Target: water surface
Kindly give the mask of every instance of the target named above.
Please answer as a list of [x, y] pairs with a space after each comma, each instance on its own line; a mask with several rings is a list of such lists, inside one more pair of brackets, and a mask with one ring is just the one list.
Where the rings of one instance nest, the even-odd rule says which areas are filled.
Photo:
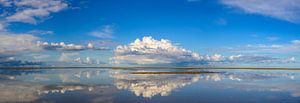
[[180, 103], [184, 102], [189, 103], [197, 103], [201, 102], [208, 103], [218, 103], [222, 102], [233, 103], [245, 102], [250, 103], [300, 103], [300, 71], [296, 70], [250, 70], [228, 69], [191, 69], [187, 70], [179, 69], [153, 69], [149, 68], [145, 69], [122, 69], [100, 68], [76, 68], [72, 69], [30, 69], [26, 70], [8, 69], [0, 69], [0, 103], [13, 103], [17, 102], [28, 103], [34, 102], [69, 103], [122, 103], [147, 102], [156, 103], [160, 102], [167, 103]]

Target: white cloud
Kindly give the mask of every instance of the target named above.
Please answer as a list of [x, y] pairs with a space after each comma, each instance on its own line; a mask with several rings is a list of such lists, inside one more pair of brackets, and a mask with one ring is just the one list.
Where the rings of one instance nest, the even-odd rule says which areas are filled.
[[295, 57], [285, 58], [278, 58], [266, 56], [256, 55], [235, 55], [227, 56], [223, 56], [220, 54], [216, 54], [209, 56], [210, 55], [201, 56], [201, 60], [211, 63], [215, 62], [230, 63], [292, 63], [296, 62], [296, 61]]
[[84, 46], [80, 45], [70, 44], [66, 44], [63, 42], [58, 43], [54, 43], [42, 42], [38, 41], [37, 44], [38, 46], [44, 48], [46, 50], [68, 50], [66, 51], [71, 50], [69, 51], [76, 50], [74, 51], [79, 50], [84, 50], [85, 48]]
[[300, 45], [300, 40], [293, 40], [290, 42], [296, 45]]
[[245, 46], [241, 46], [235, 47], [226, 48], [226, 51], [236, 52], [251, 53], [296, 53], [300, 52], [300, 40], [291, 40], [293, 41], [289, 41], [291, 42], [287, 44], [272, 44], [268, 45], [264, 44], [249, 44]]
[[247, 13], [265, 15], [263, 16], [268, 16], [279, 19], [295, 23], [299, 23], [300, 21], [300, 11], [299, 13], [300, 7], [300, 1], [298, 0], [221, 0], [222, 3], [231, 7], [240, 9], [246, 12]]
[[132, 43], [128, 45], [119, 45], [114, 51], [114, 55], [111, 59], [113, 63], [123, 63], [144, 64], [165, 64], [172, 63], [191, 62], [200, 60], [200, 57], [198, 53], [195, 53], [191, 51], [184, 49], [173, 44], [168, 40], [163, 39], [159, 40], [156, 40], [151, 37], [143, 37], [143, 40], [137, 39]]
[[151, 37], [144, 37], [142, 40], [138, 39], [128, 45], [123, 45], [117, 46], [117, 47], [114, 51], [114, 55], [111, 59], [110, 57], [111, 63], [122, 64], [141, 64], [145, 65], [152, 64], [206, 64], [219, 62], [220, 63], [293, 63], [296, 61], [295, 57], [287, 58], [278, 58], [260, 55], [241, 55], [223, 56], [219, 54], [211, 55], [212, 56], [206, 55], [199, 55], [199, 54], [182, 48], [175, 45], [171, 43], [171, 41], [163, 39], [159, 40], [156, 40]]
[[31, 34], [42, 35], [49, 35], [54, 34], [54, 32], [49, 30], [32, 30], [27, 33]]
[[225, 59], [228, 59], [224, 61], [235, 62], [250, 63], [291, 63], [296, 62], [295, 57], [287, 58], [277, 58], [265, 56], [251, 55], [253, 56], [245, 55], [232, 55], [234, 56], [229, 56], [229, 57]]
[[88, 57], [83, 58], [79, 57], [74, 59], [74, 62], [77, 62], [83, 64], [103, 64], [103, 62], [98, 59], [92, 58], [88, 56]]
[[91, 49], [95, 47], [94, 46], [92, 43], [88, 43], [87, 48]]
[[55, 13], [63, 10], [69, 7], [66, 1], [62, 0], [0, 0], [1, 12], [3, 14], [0, 14], [0, 31], [5, 31], [6, 26], [10, 24], [12, 22], [19, 22], [23, 23], [36, 24], [43, 21], [44, 20], [49, 17], [51, 13]]
[[[49, 16], [52, 13], [58, 12], [68, 7], [68, 4], [61, 0], [18, 0], [14, 1], [7, 1], [2, 3], [5, 3], [9, 8], [14, 7], [16, 12], [11, 15], [9, 15], [6, 17], [6, 21], [9, 22], [21, 22], [26, 23], [35, 24], [40, 20], [44, 19], [44, 18]], [[9, 4], [11, 5], [8, 5]]]
[[78, 53], [62, 53], [58, 60], [58, 61], [65, 62], [69, 62], [74, 60], [74, 56], [78, 56], [80, 54]]
[[109, 25], [106, 25], [102, 27], [101, 30], [97, 31], [94, 31], [89, 34], [92, 36], [94, 36], [100, 38], [113, 38], [113, 32], [114, 34], [113, 30], [113, 26]]
[[0, 33], [0, 54], [4, 55], [5, 54], [11, 54], [22, 53], [28, 51], [34, 51], [41, 50], [36, 46], [35, 42], [40, 38], [27, 34], [21, 34], [15, 35], [17, 34], [3, 33], [3, 31], [1, 35]]
[[66, 51], [75, 51], [90, 50], [109, 50], [109, 48], [103, 47], [96, 47], [91, 43], [86, 44], [88, 45], [84, 45], [70, 44], [66, 44], [63, 42], [58, 43], [50, 42], [52, 43], [38, 41], [37, 44], [37, 46], [43, 48], [45, 50], [51, 50]]

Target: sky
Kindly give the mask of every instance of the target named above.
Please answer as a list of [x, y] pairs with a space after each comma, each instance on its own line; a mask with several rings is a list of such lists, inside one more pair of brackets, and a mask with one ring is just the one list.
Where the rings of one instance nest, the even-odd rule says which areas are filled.
[[0, 0], [0, 66], [114, 66], [207, 66], [252, 67], [300, 67], [300, 0]]

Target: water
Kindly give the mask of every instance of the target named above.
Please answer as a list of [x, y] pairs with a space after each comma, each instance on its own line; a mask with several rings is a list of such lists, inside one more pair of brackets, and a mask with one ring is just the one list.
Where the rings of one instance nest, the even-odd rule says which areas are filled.
[[[206, 103], [241, 103], [300, 103], [300, 71], [294, 70], [242, 70], [230, 69], [226, 70], [222, 69], [207, 70], [197, 69], [184, 70], [174, 69], [138, 69], [134, 70], [126, 69], [110, 69], [100, 68], [96, 69], [88, 68], [83, 68], [81, 69], [44, 69], [20, 70], [4, 69], [0, 70], [0, 103], [11, 103], [20, 102], [25, 103], [29, 102], [62, 103], [132, 103], [144, 103], [142, 102], [153, 103], [197, 103], [201, 102]], [[142, 72], [161, 72], [161, 74], [138, 74]], [[184, 74], [179, 74], [173, 73], [169, 74], [165, 74], [165, 72], [187, 72]], [[214, 73], [199, 73], [197, 72], [209, 71]]]

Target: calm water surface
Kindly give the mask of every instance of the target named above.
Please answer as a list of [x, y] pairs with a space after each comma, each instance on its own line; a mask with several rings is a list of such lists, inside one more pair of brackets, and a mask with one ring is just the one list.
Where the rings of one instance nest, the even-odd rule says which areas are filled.
[[[105, 68], [95, 69], [84, 68], [82, 69], [45, 69], [23, 70], [0, 69], [0, 103], [13, 103], [17, 102], [28, 103], [34, 102], [55, 103], [134, 103], [148, 102], [155, 103], [197, 103], [201, 102], [206, 103], [241, 103], [300, 103], [300, 71], [294, 70], [274, 70], [270, 71], [264, 70], [226, 70], [222, 69], [206, 70], [195, 69], [191, 70], [165, 69], [141, 69], [135, 70], [113, 69], [103, 69]], [[201, 71], [209, 71], [217, 73], [190, 74], [132, 74], [132, 72], [198, 72]]]

